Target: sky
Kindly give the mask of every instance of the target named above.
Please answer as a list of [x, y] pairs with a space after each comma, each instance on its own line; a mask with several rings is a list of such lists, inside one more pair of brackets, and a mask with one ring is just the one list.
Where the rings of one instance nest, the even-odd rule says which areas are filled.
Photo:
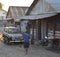
[[9, 6], [30, 6], [32, 4], [33, 0], [0, 0], [0, 1], [3, 5], [3, 9], [7, 11], [8, 11]]

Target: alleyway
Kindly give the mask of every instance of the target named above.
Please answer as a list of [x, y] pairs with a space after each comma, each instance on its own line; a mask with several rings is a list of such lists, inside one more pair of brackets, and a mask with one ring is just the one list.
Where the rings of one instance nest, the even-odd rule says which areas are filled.
[[58, 53], [56, 53], [49, 51], [46, 50], [40, 46], [38, 47], [34, 45], [35, 46], [30, 46], [29, 50], [28, 55], [25, 55], [25, 52], [23, 46], [17, 45], [7, 45], [1, 42], [0, 43], [0, 57], [60, 57], [60, 54]]
[[[5, 44], [0, 40], [0, 57], [60, 57], [60, 53], [55, 53], [47, 50], [42, 47], [43, 46], [30, 45], [30, 47], [27, 55], [25, 55], [25, 51], [23, 47], [23, 45], [15, 45], [17, 44], [7, 45]], [[1, 37], [2, 34], [0, 33], [1, 38], [0, 36], [1, 39], [2, 35]]]

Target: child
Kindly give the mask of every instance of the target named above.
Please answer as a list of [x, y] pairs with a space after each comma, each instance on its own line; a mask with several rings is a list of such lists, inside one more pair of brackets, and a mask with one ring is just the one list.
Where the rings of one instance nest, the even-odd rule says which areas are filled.
[[23, 33], [24, 45], [24, 47], [27, 55], [28, 52], [29, 44], [30, 35], [27, 31]]

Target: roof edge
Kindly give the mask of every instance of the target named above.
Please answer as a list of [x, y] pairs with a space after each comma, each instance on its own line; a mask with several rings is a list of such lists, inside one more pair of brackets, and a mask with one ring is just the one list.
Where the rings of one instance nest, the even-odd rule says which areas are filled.
[[30, 7], [29, 8], [26, 14], [26, 15], [30, 15], [29, 14], [34, 7], [37, 3], [39, 0], [34, 0]]
[[9, 6], [9, 8], [12, 7], [21, 7], [19, 8], [23, 7], [21, 8], [25, 7], [23, 8], [29, 8], [29, 6]]

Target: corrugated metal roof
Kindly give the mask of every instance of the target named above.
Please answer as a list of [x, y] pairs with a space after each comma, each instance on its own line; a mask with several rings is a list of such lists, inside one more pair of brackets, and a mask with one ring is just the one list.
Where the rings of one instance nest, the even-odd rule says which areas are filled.
[[[30, 19], [30, 20], [35, 20], [35, 19], [43, 19], [44, 18], [50, 17], [58, 14], [57, 13], [60, 11], [60, 5], [59, 5], [60, 3], [58, 4], [58, 2], [56, 2], [57, 0], [56, 1], [54, 0], [55, 2], [52, 1], [52, 0], [38, 0], [38, 1], [37, 0], [36, 1], [34, 0], [34, 2], [33, 3], [35, 3], [37, 1], [37, 3], [33, 6], [33, 4], [30, 7], [29, 9], [32, 8], [31, 10], [28, 10], [27, 14], [28, 14], [28, 16], [23, 16], [23, 17], [21, 17], [21, 19], [27, 19], [27, 20]], [[55, 3], [57, 3], [55, 4]], [[41, 9], [43, 9], [41, 10]], [[31, 11], [29, 12], [29, 11]], [[38, 14], [40, 14], [38, 15]], [[53, 3], [52, 2], [53, 2]], [[32, 7], [33, 6], [33, 7]], [[43, 10], [43, 11], [42, 10]], [[41, 12], [40, 12], [41, 11]]]
[[14, 6], [10, 6], [7, 14], [7, 18], [11, 18], [15, 19], [21, 16], [24, 16], [26, 13], [28, 9], [28, 7], [24, 7]]
[[60, 0], [46, 0], [54, 9], [56, 12], [60, 12]]
[[60, 0], [45, 0], [48, 1], [50, 3], [60, 3]]
[[41, 19], [54, 16], [55, 15], [57, 14], [55, 13], [44, 13], [46, 14], [35, 15], [31, 15], [20, 17], [21, 20], [30, 20]]

